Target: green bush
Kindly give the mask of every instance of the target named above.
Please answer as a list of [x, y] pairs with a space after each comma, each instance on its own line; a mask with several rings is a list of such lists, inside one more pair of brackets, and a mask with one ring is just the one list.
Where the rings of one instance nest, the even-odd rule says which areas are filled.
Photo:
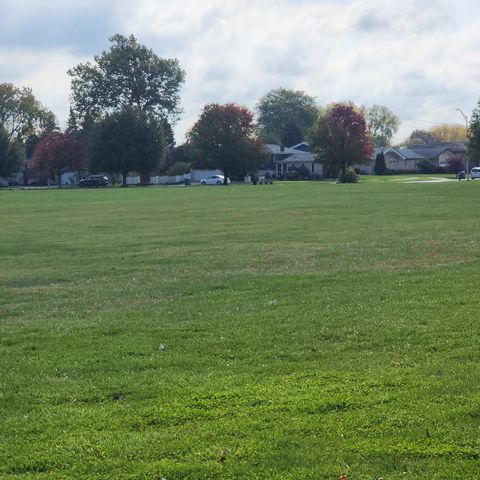
[[446, 171], [441, 167], [437, 167], [434, 163], [429, 160], [423, 160], [417, 163], [417, 165], [418, 169], [420, 173], [427, 174], [443, 173]]
[[308, 179], [310, 175], [310, 171], [309, 170], [306, 166], [302, 165], [301, 166], [297, 168], [297, 173], [298, 171], [299, 178], [304, 179]]
[[386, 173], [387, 169], [384, 155], [383, 151], [376, 155], [376, 158], [374, 168], [374, 173], [377, 175], [383, 175]]
[[285, 179], [290, 180], [297, 180], [300, 178], [299, 174], [297, 170], [291, 170], [287, 172], [285, 176]]
[[181, 161], [174, 164], [168, 169], [167, 173], [169, 176], [173, 176], [182, 175], [188, 173], [190, 170], [190, 163]]
[[337, 181], [340, 183], [357, 183], [358, 181], [358, 176], [354, 169], [351, 167], [347, 167], [345, 174], [344, 171], [340, 171]]

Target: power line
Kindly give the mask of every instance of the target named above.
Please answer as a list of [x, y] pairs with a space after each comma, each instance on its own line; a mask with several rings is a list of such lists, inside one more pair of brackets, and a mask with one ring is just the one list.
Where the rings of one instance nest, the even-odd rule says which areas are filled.
[[436, 122], [424, 120], [412, 119], [401, 119], [403, 118], [399, 119], [403, 122], [413, 122], [429, 124], [434, 125], [442, 125], [447, 122]]

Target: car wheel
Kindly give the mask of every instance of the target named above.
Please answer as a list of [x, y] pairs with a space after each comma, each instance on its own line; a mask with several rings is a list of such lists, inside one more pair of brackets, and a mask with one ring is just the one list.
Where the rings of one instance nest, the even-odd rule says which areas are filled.
[[206, 186], [206, 182], [201, 182], [201, 186]]
[[221, 181], [217, 181], [216, 183], [217, 185], [221, 185]]

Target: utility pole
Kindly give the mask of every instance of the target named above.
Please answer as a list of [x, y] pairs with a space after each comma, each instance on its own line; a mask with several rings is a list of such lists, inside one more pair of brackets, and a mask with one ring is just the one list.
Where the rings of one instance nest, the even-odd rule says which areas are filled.
[[[468, 129], [469, 131], [468, 124], [468, 118], [466, 114], [459, 108], [456, 108], [456, 110], [460, 112], [465, 121], [466, 131], [466, 132], [468, 138]], [[469, 162], [468, 153], [467, 151], [466, 158], [467, 165], [467, 169], [466, 176], [468, 182], [470, 178], [469, 166]]]

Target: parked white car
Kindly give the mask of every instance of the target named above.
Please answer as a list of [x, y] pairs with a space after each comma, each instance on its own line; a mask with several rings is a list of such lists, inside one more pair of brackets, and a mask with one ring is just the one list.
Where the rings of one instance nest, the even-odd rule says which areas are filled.
[[[200, 182], [201, 186], [210, 185], [220, 185], [224, 184], [224, 178], [226, 178], [222, 175], [212, 175], [201, 180]], [[230, 180], [231, 179], [227, 178], [227, 184], [230, 184]]]
[[473, 167], [470, 172], [470, 176], [472, 179], [479, 178], [480, 178], [480, 167]]

